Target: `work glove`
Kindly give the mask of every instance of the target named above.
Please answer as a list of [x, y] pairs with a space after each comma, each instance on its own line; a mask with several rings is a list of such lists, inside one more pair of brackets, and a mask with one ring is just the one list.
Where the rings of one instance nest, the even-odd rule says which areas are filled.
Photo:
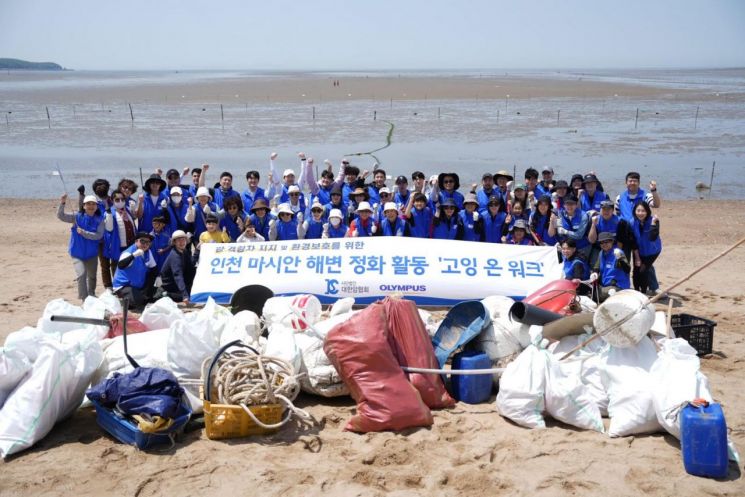
[[352, 237], [358, 237], [359, 235], [358, 236], [358, 232], [355, 228], [352, 233]]
[[205, 215], [209, 215], [211, 213], [211, 209], [209, 205], [207, 204], [203, 207], [203, 211]]
[[81, 196], [85, 194], [85, 187], [82, 183], [77, 189], [77, 190]]
[[598, 273], [592, 272], [589, 279], [590, 283], [593, 283], [598, 280]]
[[296, 216], [297, 218], [298, 223], [303, 223], [304, 217], [303, 213], [302, 212], [298, 212]]
[[377, 225], [375, 224], [373, 224], [371, 228], [371, 233], [374, 234], [377, 232]]
[[144, 251], [141, 249], [137, 249], [131, 254], [135, 257], [141, 257], [144, 255]]
[[613, 253], [617, 260], [618, 259], [626, 259], [626, 257], [623, 251], [619, 248], [615, 248], [613, 251]]
[[567, 234], [567, 230], [566, 229], [562, 227], [558, 227], [557, 229], [557, 233], [561, 236], [565, 236]]
[[269, 225], [270, 229], [275, 227], [277, 222], [277, 220], [276, 219], [272, 219], [269, 221]]
[[474, 211], [473, 214], [473, 221], [476, 222], [478, 221], [479, 217], [479, 213], [476, 211]]
[[168, 204], [167, 200], [163, 199], [160, 204], [160, 205], [162, 209], [166, 209], [168, 205]]

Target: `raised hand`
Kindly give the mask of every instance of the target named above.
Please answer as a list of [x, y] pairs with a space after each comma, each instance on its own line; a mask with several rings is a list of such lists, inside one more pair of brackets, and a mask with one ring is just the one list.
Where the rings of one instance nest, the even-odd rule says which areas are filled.
[[272, 152], [270, 156], [270, 160], [274, 160], [276, 159], [278, 155], [277, 152]]

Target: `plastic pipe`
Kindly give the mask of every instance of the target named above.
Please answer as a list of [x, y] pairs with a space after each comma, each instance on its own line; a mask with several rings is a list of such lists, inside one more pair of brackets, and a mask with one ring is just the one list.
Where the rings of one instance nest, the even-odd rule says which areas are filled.
[[556, 321], [564, 317], [564, 315], [555, 313], [534, 305], [521, 302], [515, 302], [511, 307], [509, 312], [511, 319], [520, 323], [530, 325], [544, 325], [551, 322]]
[[550, 340], [559, 340], [565, 336], [576, 335], [585, 333], [585, 326], [593, 327], [593, 313], [582, 313], [563, 317], [560, 319], [546, 324], [543, 328], [543, 337]]

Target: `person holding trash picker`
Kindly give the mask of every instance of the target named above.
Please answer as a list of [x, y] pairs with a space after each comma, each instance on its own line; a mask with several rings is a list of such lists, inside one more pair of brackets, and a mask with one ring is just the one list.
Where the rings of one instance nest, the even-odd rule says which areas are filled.
[[99, 241], [103, 238], [105, 228], [104, 217], [99, 213], [98, 199], [93, 194], [83, 198], [83, 208], [75, 214], [66, 214], [64, 210], [68, 195], [64, 193], [60, 198], [60, 202], [57, 212], [57, 218], [63, 222], [72, 224], [68, 251], [73, 261], [78, 290], [78, 297], [83, 301], [89, 296], [95, 296], [98, 263]]
[[143, 309], [145, 304], [149, 302], [153, 296], [154, 284], [157, 277], [157, 264], [150, 249], [153, 238], [152, 234], [145, 232], [137, 232], [134, 244], [124, 250], [121, 254], [117, 264], [118, 268], [113, 281], [115, 295], [120, 298], [128, 300], [130, 309], [138, 311]]
[[599, 298], [601, 302], [613, 295], [618, 291], [631, 288], [631, 284], [629, 275], [630, 271], [630, 265], [623, 251], [615, 245], [615, 237], [613, 233], [606, 232], [598, 234], [598, 239], [601, 247], [601, 251], [590, 278], [592, 282], [599, 280]]

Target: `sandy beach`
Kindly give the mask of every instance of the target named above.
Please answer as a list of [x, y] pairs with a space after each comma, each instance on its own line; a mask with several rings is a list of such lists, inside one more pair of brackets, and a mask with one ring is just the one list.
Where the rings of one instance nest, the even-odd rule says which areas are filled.
[[[92, 409], [80, 409], [69, 419], [58, 424], [45, 439], [32, 448], [1, 463], [0, 496], [113, 495], [201, 495], [215, 493], [309, 496], [386, 495], [524, 495], [539, 496], [576, 495], [661, 496], [743, 495], [745, 488], [740, 469], [730, 465], [730, 477], [723, 482], [688, 476], [683, 468], [679, 441], [664, 434], [612, 439], [603, 434], [577, 430], [550, 420], [547, 430], [530, 430], [516, 426], [498, 415], [493, 401], [478, 405], [457, 404], [453, 409], [435, 412], [432, 428], [361, 435], [341, 431], [355, 407], [351, 398], [329, 400], [302, 394], [297, 403], [308, 410], [318, 422], [312, 429], [290, 424], [275, 435], [220, 442], [208, 440], [201, 430], [187, 434], [175, 448], [161, 453], [145, 453], [112, 440], [97, 427]], [[61, 297], [75, 302], [73, 271], [66, 249], [70, 229], [54, 217], [57, 201], [0, 199], [0, 215], [10, 227], [0, 251], [4, 264], [0, 301], [3, 316], [0, 339], [25, 325], [34, 325], [48, 300]], [[741, 247], [677, 289], [683, 305], [675, 310], [717, 320], [713, 354], [702, 359], [702, 369], [711, 382], [713, 395], [724, 407], [731, 436], [742, 453], [745, 449], [745, 370], [742, 366], [745, 349], [741, 323], [745, 320], [745, 247]], [[664, 249], [656, 267], [663, 288], [745, 235], [744, 201], [665, 201], [659, 212]]]

